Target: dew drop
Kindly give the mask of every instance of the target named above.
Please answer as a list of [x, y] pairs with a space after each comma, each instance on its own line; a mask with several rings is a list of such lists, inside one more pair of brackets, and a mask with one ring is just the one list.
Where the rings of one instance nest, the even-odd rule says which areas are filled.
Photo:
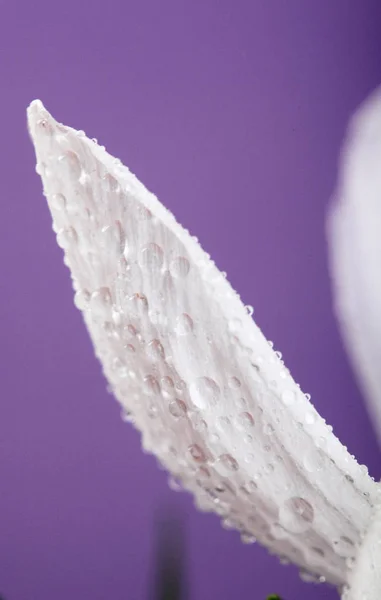
[[149, 394], [154, 395], [158, 395], [160, 392], [160, 386], [156, 378], [152, 375], [146, 375], [143, 380], [145, 391]]
[[252, 316], [254, 312], [254, 310], [253, 306], [249, 305], [246, 305], [245, 307], [246, 311], [249, 316]]
[[72, 246], [77, 243], [78, 239], [77, 233], [75, 229], [71, 226], [69, 227], [60, 229], [57, 234], [56, 238], [57, 240], [57, 244], [63, 249], [67, 250]]
[[88, 291], [86, 290], [80, 290], [75, 293], [74, 299], [74, 303], [76, 307], [80, 310], [85, 310], [87, 307], [90, 299], [90, 295]]
[[256, 542], [256, 538], [251, 534], [247, 532], [243, 532], [241, 535], [241, 539], [242, 543], [247, 544], [253, 544]]
[[173, 476], [170, 476], [168, 480], [168, 484], [170, 488], [172, 491], [181, 492], [183, 488], [182, 489], [181, 481], [177, 478]]
[[217, 470], [223, 474], [230, 474], [230, 473], [238, 470], [239, 466], [237, 461], [229, 454], [222, 454], [217, 460], [215, 464]]
[[170, 395], [174, 393], [174, 384], [173, 379], [169, 376], [165, 376], [163, 377], [162, 377], [160, 382], [161, 384], [162, 390], [168, 395]]
[[169, 413], [176, 418], [180, 418], [185, 416], [187, 411], [187, 408], [185, 402], [181, 400], [177, 399], [175, 399], [169, 403]]
[[91, 310], [94, 315], [100, 315], [104, 314], [105, 310], [111, 309], [112, 303], [112, 298], [110, 289], [107, 287], [102, 287], [92, 293], [90, 307], [91, 305]]
[[104, 190], [108, 193], [112, 192], [116, 192], [119, 191], [120, 187], [118, 181], [110, 174], [108, 173], [102, 177]]
[[314, 518], [314, 510], [311, 504], [306, 500], [300, 497], [290, 497], [282, 506], [279, 515], [281, 525], [288, 531], [292, 533], [301, 533], [309, 529]]
[[193, 329], [193, 320], [188, 314], [184, 313], [180, 315], [179, 315], [176, 320], [175, 331], [179, 336], [184, 336], [189, 334], [192, 333]]
[[241, 387], [241, 383], [239, 379], [236, 377], [232, 377], [228, 379], [228, 384], [231, 389], [237, 389]]
[[189, 261], [186, 257], [178, 257], [171, 261], [169, 269], [172, 276], [179, 278], [185, 278], [188, 274], [190, 269], [190, 265]]
[[55, 211], [64, 211], [66, 207], [67, 203], [66, 198], [63, 194], [59, 193], [51, 195], [51, 205]]
[[75, 178], [80, 179], [82, 172], [82, 168], [80, 160], [78, 156], [75, 152], [70, 150], [65, 153], [58, 158], [59, 163], [72, 172]]
[[215, 405], [218, 401], [220, 396], [220, 389], [216, 382], [212, 378], [208, 377], [200, 377], [195, 381], [191, 384], [190, 389], [191, 397], [192, 401], [196, 407], [202, 410]]
[[165, 352], [163, 347], [161, 343], [158, 339], [154, 339], [149, 342], [149, 343], [147, 347], [147, 353], [150, 358], [154, 360], [161, 360], [165, 358]]
[[149, 270], [154, 271], [160, 270], [162, 268], [164, 261], [164, 254], [162, 248], [158, 244], [154, 243], [150, 243], [142, 248], [140, 256], [140, 262], [141, 266]]
[[281, 398], [283, 403], [287, 406], [294, 404], [295, 400], [295, 394], [293, 391], [289, 390], [284, 390], [282, 393]]
[[191, 457], [195, 462], [200, 463], [204, 462], [206, 461], [206, 457], [204, 452], [200, 446], [196, 444], [193, 444], [189, 446], [188, 450]]
[[274, 429], [273, 425], [268, 423], [264, 427], [264, 431], [265, 435], [270, 436], [271, 436], [275, 433], [275, 429]]
[[253, 427], [255, 423], [254, 420], [253, 416], [248, 412], [241, 412], [236, 419], [236, 423], [238, 428], [244, 431], [250, 431]]
[[313, 412], [310, 411], [305, 414], [305, 421], [307, 425], [312, 425], [314, 424], [316, 420], [315, 416]]
[[134, 314], [140, 315], [148, 311], [148, 303], [147, 299], [145, 295], [141, 293], [136, 293], [129, 297], [128, 305], [126, 308], [131, 310]]
[[119, 256], [124, 253], [125, 245], [125, 234], [122, 226], [119, 220], [114, 223], [114, 224], [106, 226], [101, 229], [101, 243], [103, 248], [107, 250], [107, 252], [112, 252], [115, 256]]
[[195, 430], [199, 432], [203, 432], [207, 430], [207, 425], [205, 421], [201, 417], [198, 413], [194, 412], [191, 416], [191, 421]]

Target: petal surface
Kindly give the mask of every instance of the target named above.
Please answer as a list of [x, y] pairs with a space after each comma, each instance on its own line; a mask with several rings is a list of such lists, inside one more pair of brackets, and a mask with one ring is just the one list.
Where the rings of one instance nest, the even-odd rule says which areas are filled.
[[239, 529], [244, 543], [259, 542], [278, 555], [313, 573], [313, 577], [340, 585], [348, 579], [348, 558], [354, 558], [363, 532], [368, 526], [372, 507], [378, 495], [378, 486], [347, 452], [300, 389], [285, 366], [226, 279], [200, 245], [122, 163], [81, 133], [56, 122], [38, 100], [28, 108], [29, 130], [36, 149], [38, 171], [53, 219], [53, 227], [72, 277], [75, 305], [81, 310], [104, 373], [125, 417], [142, 433], [143, 448], [152, 453], [195, 498], [198, 508], [221, 515], [225, 527]]

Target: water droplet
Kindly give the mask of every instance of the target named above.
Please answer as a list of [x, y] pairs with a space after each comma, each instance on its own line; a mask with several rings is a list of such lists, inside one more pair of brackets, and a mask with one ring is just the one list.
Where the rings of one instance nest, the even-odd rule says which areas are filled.
[[304, 569], [301, 569], [299, 572], [300, 577], [302, 581], [309, 583], [323, 583], [325, 582], [325, 578], [324, 576], [320, 576], [317, 574]]
[[129, 308], [134, 314], [140, 315], [148, 311], [148, 303], [147, 299], [145, 295], [141, 293], [136, 293], [128, 298], [128, 303], [126, 306], [127, 312]]
[[160, 392], [160, 386], [156, 378], [152, 375], [148, 375], [143, 378], [144, 386], [146, 392], [152, 395], [158, 395]]
[[352, 539], [351, 539], [346, 536], [342, 536], [333, 541], [334, 549], [338, 555], [344, 558], [348, 558], [354, 555], [356, 546]]
[[245, 532], [241, 534], [241, 539], [242, 543], [247, 544], [253, 544], [256, 542], [256, 538], [251, 534], [247, 532]]
[[236, 423], [238, 428], [244, 431], [248, 431], [251, 430], [255, 423], [254, 424], [254, 419], [252, 415], [248, 412], [241, 412], [236, 419]]
[[245, 307], [246, 311], [249, 316], [252, 316], [254, 312], [254, 310], [253, 306], [249, 305], [246, 305]]
[[66, 198], [63, 194], [59, 193], [51, 195], [51, 205], [54, 210], [59, 211], [64, 211], [66, 207], [67, 203]]
[[154, 339], [149, 342], [149, 343], [147, 347], [147, 353], [149, 357], [153, 360], [161, 360], [165, 358], [165, 352], [163, 347], [161, 343], [158, 339]]
[[204, 452], [200, 446], [196, 444], [193, 444], [189, 446], [188, 450], [190, 455], [194, 461], [199, 463], [204, 462], [206, 461], [206, 457]]
[[146, 268], [152, 271], [156, 271], [161, 269], [163, 265], [164, 261], [164, 254], [162, 248], [158, 244], [154, 243], [150, 243], [141, 250], [140, 261], [141, 266]]
[[57, 234], [56, 238], [57, 240], [57, 244], [63, 249], [68, 249], [72, 246], [77, 243], [78, 239], [77, 233], [75, 229], [71, 226], [69, 227], [60, 229]]
[[104, 189], [107, 193], [118, 192], [120, 188], [118, 181], [111, 174], [107, 173], [102, 177], [103, 183], [103, 187]]
[[203, 420], [199, 414], [195, 412], [193, 412], [190, 418], [192, 423], [195, 430], [199, 432], [203, 432], [206, 431], [207, 427], [205, 420]]
[[157, 417], [159, 411], [157, 406], [156, 405], [151, 403], [148, 408], [148, 412], [147, 410], [148, 416], [152, 419]]
[[222, 454], [217, 460], [215, 464], [217, 470], [223, 474], [230, 474], [230, 473], [238, 470], [239, 466], [237, 461], [229, 454]]
[[314, 518], [314, 510], [311, 504], [306, 500], [300, 497], [290, 497], [282, 506], [279, 515], [281, 525], [288, 531], [292, 533], [301, 533], [309, 529]]
[[135, 347], [131, 344], [127, 344], [125, 347], [128, 352], [130, 353], [134, 353], [135, 351]]
[[80, 160], [78, 156], [75, 152], [70, 150], [66, 152], [58, 158], [58, 162], [67, 169], [72, 172], [75, 178], [80, 179], [82, 172], [82, 166]]
[[322, 454], [315, 448], [311, 448], [304, 453], [303, 460], [303, 464], [306, 470], [311, 473], [321, 471], [324, 465], [324, 459]]
[[241, 383], [239, 379], [236, 377], [232, 377], [228, 379], [228, 384], [231, 389], [237, 389], [241, 387]]
[[281, 398], [283, 402], [286, 406], [290, 406], [290, 405], [294, 404], [296, 398], [295, 393], [294, 391], [290, 390], [284, 390], [282, 393]]
[[187, 408], [185, 402], [181, 400], [178, 399], [172, 400], [169, 405], [169, 412], [176, 418], [180, 418], [185, 416], [187, 411]]
[[179, 278], [185, 278], [188, 274], [190, 269], [190, 265], [189, 260], [185, 257], [178, 257], [171, 261], [169, 269], [172, 276]]
[[168, 480], [168, 484], [171, 490], [178, 492], [181, 492], [183, 488], [182, 489], [181, 480], [173, 476], [170, 476]]
[[103, 248], [117, 256], [123, 254], [125, 247], [125, 233], [121, 224], [120, 221], [116, 221], [114, 224], [106, 226], [101, 229], [101, 244]]
[[90, 307], [91, 305], [91, 310], [94, 315], [100, 315], [104, 314], [105, 310], [109, 310], [112, 305], [112, 297], [110, 289], [107, 287], [102, 287], [92, 293]]
[[90, 300], [90, 293], [86, 290], [80, 290], [75, 293], [74, 299], [74, 303], [76, 307], [80, 310], [85, 310], [87, 307]]
[[234, 318], [229, 320], [228, 325], [229, 330], [234, 333], [235, 332], [239, 331], [242, 327], [242, 323], [241, 320], [237, 318]]
[[137, 217], [140, 221], [144, 221], [148, 220], [152, 218], [152, 214], [150, 210], [144, 206], [139, 204], [137, 208]]
[[305, 421], [307, 425], [312, 425], [314, 424], [316, 420], [315, 416], [313, 412], [310, 411], [305, 414]]
[[160, 381], [163, 392], [168, 396], [174, 394], [174, 383], [171, 377], [167, 376], [163, 376]]
[[211, 406], [213, 406], [218, 402], [220, 395], [220, 389], [216, 382], [212, 378], [208, 377], [201, 377], [191, 384], [190, 389], [191, 397], [192, 401], [197, 408], [202, 409], [206, 409]]
[[193, 332], [193, 320], [188, 314], [184, 313], [177, 317], [176, 322], [175, 330], [178, 336], [183, 336], [187, 335]]
[[217, 422], [217, 426], [219, 430], [226, 433], [229, 432], [229, 431], [231, 427], [231, 422], [229, 418], [225, 416], [222, 416], [218, 418]]
[[264, 431], [265, 435], [270, 436], [271, 436], [275, 433], [275, 429], [274, 429], [273, 425], [268, 423], [264, 427]]

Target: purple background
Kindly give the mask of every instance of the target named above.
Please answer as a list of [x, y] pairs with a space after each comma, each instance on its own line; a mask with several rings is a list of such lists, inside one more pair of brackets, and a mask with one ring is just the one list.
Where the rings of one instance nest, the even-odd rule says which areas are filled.
[[343, 350], [332, 310], [324, 226], [326, 211], [335, 181], [338, 153], [349, 115], [360, 101], [381, 81], [380, 0], [242, 0], [147, 0], [36, 2], [0, 2], [1, 201], [0, 206], [1, 325], [0, 502], [0, 591], [7, 600], [144, 600], [149, 597], [154, 545], [153, 532], [156, 510], [169, 502], [186, 515], [190, 600], [263, 599], [267, 593], [278, 591], [286, 600], [336, 598], [334, 589], [302, 583], [293, 567], [282, 567], [260, 547], [244, 547], [235, 533], [224, 531], [216, 517], [197, 513], [189, 497], [169, 491], [166, 474], [158, 469], [154, 459], [141, 453], [138, 434], [120, 420], [118, 406], [109, 396], [78, 311], [74, 309], [70, 281], [54, 238], [25, 125], [25, 108], [32, 99], [39, 97], [59, 120], [87, 132], [123, 160], [201, 241], [247, 303], [254, 304], [257, 321], [285, 356], [287, 365], [345, 444], [376, 477], [381, 477], [378, 449], [364, 407]]

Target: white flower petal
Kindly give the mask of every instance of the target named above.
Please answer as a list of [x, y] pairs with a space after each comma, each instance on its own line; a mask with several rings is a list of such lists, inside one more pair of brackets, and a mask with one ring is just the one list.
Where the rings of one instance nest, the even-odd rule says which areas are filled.
[[352, 120], [343, 153], [340, 179], [336, 195], [337, 199], [330, 215], [328, 226], [331, 266], [337, 314], [340, 322], [347, 350], [364, 392], [376, 431], [381, 443], [381, 89], [378, 89], [360, 108]]
[[290, 375], [282, 361], [251, 318], [251, 307], [246, 309], [225, 278], [199, 245], [152, 194], [121, 163], [79, 132], [56, 123], [38, 100], [28, 110], [30, 132], [35, 145], [38, 164], [59, 244], [65, 249], [65, 262], [71, 270], [77, 308], [81, 309], [106, 377], [126, 416], [142, 432], [143, 448], [155, 454], [176, 479], [195, 496], [199, 508], [221, 514], [225, 528], [238, 528], [245, 542], [259, 541], [275, 553], [338, 585], [347, 582], [347, 558], [354, 556], [363, 531], [368, 524], [378, 487], [338, 441]]

